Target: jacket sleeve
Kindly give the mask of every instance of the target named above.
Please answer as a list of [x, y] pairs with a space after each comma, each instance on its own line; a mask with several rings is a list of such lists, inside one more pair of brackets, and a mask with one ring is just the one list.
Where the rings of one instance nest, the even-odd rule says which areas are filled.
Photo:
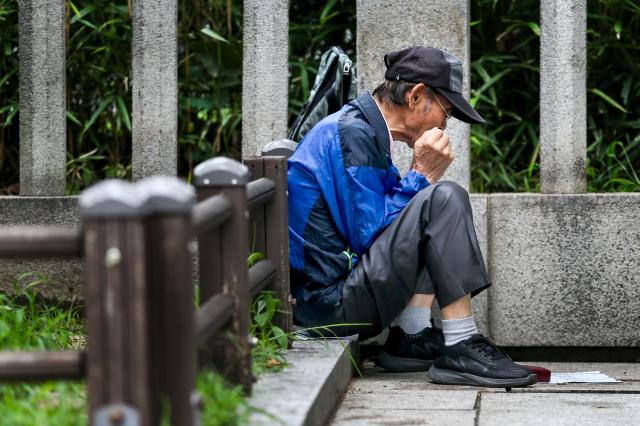
[[[336, 147], [336, 151], [332, 156], [332, 171], [338, 213], [340, 218], [338, 225], [353, 251], [360, 255], [367, 251], [375, 239], [399, 214], [414, 196], [421, 190], [427, 187], [429, 183], [425, 177], [413, 170], [409, 171], [407, 175], [390, 187], [384, 183], [396, 177], [389, 178], [387, 173], [392, 173], [392, 166], [386, 156], [384, 156], [384, 166], [374, 159], [368, 158], [358, 164], [345, 160], [341, 149]], [[350, 143], [373, 143], [364, 128], [349, 131]]]

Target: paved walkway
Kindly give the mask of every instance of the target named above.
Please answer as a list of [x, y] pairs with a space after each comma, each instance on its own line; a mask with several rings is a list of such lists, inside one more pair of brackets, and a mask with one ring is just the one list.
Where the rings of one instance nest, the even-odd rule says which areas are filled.
[[508, 393], [503, 389], [446, 386], [429, 383], [426, 373], [414, 373], [396, 374], [385, 373], [371, 365], [365, 365], [365, 377], [352, 380], [332, 425], [443, 425], [447, 426], [524, 425], [640, 425], [640, 364], [586, 363], [548, 363], [522, 362], [526, 364], [543, 366], [557, 372], [599, 371], [622, 381], [622, 383], [589, 385], [585, 384], [569, 384], [561, 385], [539, 384], [523, 389], [514, 389]]

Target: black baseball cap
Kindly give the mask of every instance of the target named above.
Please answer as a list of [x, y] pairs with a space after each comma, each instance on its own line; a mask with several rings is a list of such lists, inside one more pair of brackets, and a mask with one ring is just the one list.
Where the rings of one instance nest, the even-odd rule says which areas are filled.
[[446, 51], [430, 47], [420, 46], [415, 46], [386, 54], [384, 60], [387, 68], [385, 75], [385, 80], [402, 80], [415, 83], [422, 83], [432, 88], [448, 100], [454, 108], [452, 115], [458, 119], [467, 123], [482, 124], [486, 121], [481, 117], [462, 95], [462, 84], [463, 78], [462, 65], [459, 59]]

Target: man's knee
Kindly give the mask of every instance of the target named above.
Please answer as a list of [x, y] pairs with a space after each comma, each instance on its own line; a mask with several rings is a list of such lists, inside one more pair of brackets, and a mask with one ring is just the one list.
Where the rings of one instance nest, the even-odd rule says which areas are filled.
[[466, 210], [466, 209], [470, 208], [468, 192], [462, 187], [455, 182], [447, 181], [442, 181], [431, 185], [423, 191], [425, 192], [424, 196], [428, 198], [431, 204], [438, 207], [450, 208]]

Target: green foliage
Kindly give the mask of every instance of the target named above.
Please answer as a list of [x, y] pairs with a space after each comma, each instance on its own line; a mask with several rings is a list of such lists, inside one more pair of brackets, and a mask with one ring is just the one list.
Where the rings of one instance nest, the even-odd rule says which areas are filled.
[[[538, 139], [539, 125], [539, 2], [532, 0], [474, 0], [472, 4], [471, 52], [472, 66], [471, 95], [474, 106], [489, 123], [485, 126], [472, 126], [471, 146], [472, 190], [480, 192], [538, 191], [540, 186], [539, 169], [540, 148]], [[587, 170], [589, 191], [640, 191], [640, 138], [637, 100], [640, 95], [640, 67], [635, 59], [638, 55], [640, 28], [640, 7], [628, 0], [601, 0], [588, 3], [588, 90], [587, 94], [588, 130], [588, 159]]]
[[[80, 314], [81, 306], [66, 306], [42, 300], [38, 295], [39, 287], [47, 284], [47, 277], [38, 273], [27, 273], [19, 276], [14, 283], [15, 296], [11, 297], [0, 293], [0, 350], [37, 350], [84, 349], [86, 330]], [[87, 424], [86, 387], [85, 382], [72, 382], [57, 381], [40, 384], [0, 384], [0, 412], [2, 416], [2, 424], [21, 426], [56, 424], [73, 426]], [[281, 303], [270, 292], [263, 292], [252, 304], [252, 318], [251, 331], [259, 340], [252, 353], [254, 361], [254, 372], [259, 375], [267, 371], [280, 371], [286, 364], [281, 352], [287, 348], [288, 340], [283, 330], [273, 324], [273, 318]], [[197, 377], [197, 389], [202, 397], [204, 405], [201, 421], [204, 426], [247, 424], [250, 415], [255, 409], [249, 406], [240, 387], [230, 386], [220, 377], [209, 371], [200, 371]]]
[[248, 404], [245, 398], [241, 387], [231, 387], [219, 376], [210, 372], [199, 372], [197, 379], [197, 388], [199, 393], [202, 397], [204, 409], [201, 413], [201, 424], [204, 426], [227, 426], [244, 424], [248, 424], [249, 417], [251, 413], [251, 408]]
[[314, 83], [321, 56], [330, 46], [337, 45], [342, 47], [345, 52], [355, 60], [355, 39], [356, 21], [355, 0], [333, 0], [327, 1], [310, 0], [306, 1], [290, 1], [289, 41], [290, 45], [289, 66], [291, 75], [289, 89], [289, 123], [292, 124], [307, 98]]
[[[131, 82], [132, 2], [115, 2], [111, 0], [67, 0], [66, 36], [67, 52], [67, 193], [74, 194], [97, 180], [109, 177], [131, 178]], [[189, 179], [194, 165], [209, 157], [223, 153], [238, 157], [240, 149], [242, 37], [241, 33], [242, 17], [241, 3], [222, 0], [180, 0], [179, 5], [179, 127], [178, 134], [179, 156], [179, 174]], [[18, 21], [17, 0], [0, 0], [0, 136], [0, 186], [4, 193], [16, 194], [18, 190], [19, 144], [18, 107]]]
[[48, 382], [41, 384], [24, 384], [0, 385], [0, 411], [2, 415], [2, 424], [14, 426], [51, 425], [78, 426], [88, 425], [86, 410], [86, 387], [83, 383], [67, 382], [57, 381], [59, 382]]
[[281, 301], [275, 298], [271, 292], [263, 292], [252, 302], [251, 311], [252, 322], [250, 329], [251, 335], [257, 337], [257, 345], [252, 349], [253, 365], [253, 370], [254, 374], [259, 375], [267, 371], [277, 371], [286, 366], [286, 361], [281, 354], [288, 346], [288, 337], [282, 329], [274, 324], [273, 321], [275, 314], [279, 312]]
[[[46, 284], [47, 278], [40, 274], [23, 274], [14, 282], [17, 296], [11, 297], [0, 293], [0, 350], [36, 350], [79, 349], [85, 346], [85, 330], [78, 306], [66, 307], [40, 300], [38, 296], [38, 287]], [[0, 384], [0, 413], [2, 413], [2, 424], [20, 426], [57, 424], [70, 426], [87, 424], [86, 407], [86, 387], [84, 383], [55, 381], [38, 384]]]
[[16, 296], [11, 297], [5, 294], [0, 293], [0, 350], [23, 349], [45, 350], [59, 348], [76, 348], [84, 346], [84, 337], [86, 333], [80, 315], [80, 306], [74, 306], [62, 308], [59, 304], [43, 301], [38, 297], [39, 287], [47, 284], [48, 278], [41, 274], [29, 274], [21, 274], [16, 280], [14, 284]]
[[640, 191], [640, 64], [637, 59], [640, 55], [640, 7], [636, 1], [626, 0], [600, 0], [588, 2], [588, 29], [587, 33], [588, 51], [588, 151], [589, 162], [587, 168], [589, 191]]
[[18, 37], [17, 14], [17, 0], [0, 0], [0, 189], [1, 193], [18, 193], [17, 183], [19, 179], [18, 171], [19, 161], [19, 151], [18, 140], [19, 130], [17, 117], [19, 109], [17, 93], [18, 89], [18, 68], [19, 68], [17, 51]]
[[479, 192], [510, 191], [532, 191], [539, 187], [539, 150], [538, 146], [539, 40], [539, 2], [531, 0], [501, 1], [478, 0], [472, 3], [471, 50], [472, 55], [471, 74], [471, 103], [487, 121], [487, 126], [472, 126], [471, 143], [471, 166], [472, 190]]
[[226, 0], [180, 0], [179, 5], [179, 131], [179, 174], [190, 180], [193, 167], [212, 156], [223, 154], [239, 158], [240, 148], [241, 115], [242, 25], [242, 2]]

